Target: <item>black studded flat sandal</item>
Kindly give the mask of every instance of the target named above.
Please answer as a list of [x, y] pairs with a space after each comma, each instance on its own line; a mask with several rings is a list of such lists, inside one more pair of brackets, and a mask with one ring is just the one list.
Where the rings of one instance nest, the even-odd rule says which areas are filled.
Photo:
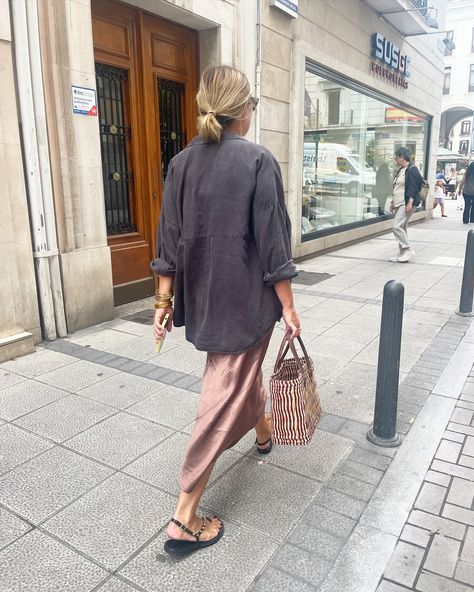
[[208, 518], [204, 518], [201, 527], [198, 531], [193, 532], [182, 523], [174, 518], [171, 518], [170, 522], [172, 522], [180, 528], [185, 533], [196, 538], [196, 541], [191, 541], [169, 538], [164, 545], [164, 550], [171, 555], [183, 556], [204, 548], [208, 547], [218, 542], [224, 534], [224, 526], [221, 520], [221, 526], [216, 536], [208, 540], [201, 541], [200, 538], [206, 527], [207, 523], [212, 520]]

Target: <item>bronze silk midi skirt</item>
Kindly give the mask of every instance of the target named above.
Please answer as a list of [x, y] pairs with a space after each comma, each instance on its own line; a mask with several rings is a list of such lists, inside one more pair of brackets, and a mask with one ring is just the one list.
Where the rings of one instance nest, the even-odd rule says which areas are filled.
[[209, 466], [214, 463], [223, 451], [235, 445], [248, 431], [254, 427], [264, 410], [266, 396], [263, 384], [262, 365], [272, 333], [271, 330], [255, 347], [248, 351], [237, 354], [208, 353], [194, 428], [184, 456], [180, 479], [180, 489], [188, 493], [192, 491]]

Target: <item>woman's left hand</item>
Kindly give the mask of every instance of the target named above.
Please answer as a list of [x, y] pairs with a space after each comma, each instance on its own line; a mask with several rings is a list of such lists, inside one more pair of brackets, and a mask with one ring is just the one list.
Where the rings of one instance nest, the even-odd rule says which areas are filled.
[[[156, 341], [162, 340], [167, 330], [169, 333], [172, 329], [173, 313], [173, 307], [168, 307], [166, 308], [160, 308], [156, 309], [154, 319], [154, 325], [153, 329], [154, 335]], [[162, 325], [163, 320], [166, 314], [169, 314], [169, 318], [166, 329], [163, 328]]]

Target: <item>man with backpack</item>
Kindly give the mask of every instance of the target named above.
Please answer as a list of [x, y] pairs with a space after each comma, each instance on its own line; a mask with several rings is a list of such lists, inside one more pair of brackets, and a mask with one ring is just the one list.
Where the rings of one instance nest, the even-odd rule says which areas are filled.
[[416, 165], [411, 164], [412, 156], [411, 151], [406, 147], [400, 147], [395, 152], [395, 161], [398, 168], [393, 179], [393, 195], [390, 210], [395, 213], [392, 230], [399, 244], [399, 255], [391, 258], [390, 261], [404, 263], [408, 262], [415, 253], [409, 245], [407, 232], [408, 222], [413, 212], [421, 202], [419, 194], [424, 182], [423, 178]]

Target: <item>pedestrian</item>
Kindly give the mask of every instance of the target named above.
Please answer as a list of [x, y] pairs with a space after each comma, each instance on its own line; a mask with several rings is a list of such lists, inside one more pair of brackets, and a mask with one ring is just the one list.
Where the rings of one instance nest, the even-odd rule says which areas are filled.
[[441, 179], [445, 185], [446, 183], [447, 185], [447, 180], [445, 174], [442, 169], [439, 169], [436, 174], [436, 180]]
[[459, 190], [462, 194], [464, 198], [463, 224], [474, 223], [474, 162], [471, 162], [468, 166], [463, 178], [460, 183]]
[[395, 152], [395, 162], [398, 168], [393, 179], [393, 195], [390, 208], [391, 212], [395, 212], [392, 230], [399, 244], [399, 254], [389, 260], [393, 262], [407, 262], [416, 253], [411, 249], [408, 239], [407, 229], [409, 220], [414, 210], [421, 202], [419, 195], [423, 182], [423, 178], [416, 165], [411, 164], [412, 155], [410, 150], [406, 147], [400, 147]]
[[435, 184], [434, 197], [434, 203], [433, 210], [436, 209], [437, 205], [440, 205], [441, 213], [441, 217], [448, 217], [445, 215], [444, 196], [445, 190], [443, 181], [440, 179], [438, 179]]
[[449, 175], [446, 181], [446, 191], [447, 197], [449, 197], [452, 199], [456, 199], [456, 170], [453, 166], [450, 170], [450, 171]]
[[388, 164], [386, 162], [382, 162], [376, 171], [375, 184], [372, 190], [372, 197], [378, 200], [378, 215], [384, 215], [385, 213], [384, 209], [387, 198], [391, 196], [392, 192], [392, 180]]
[[[157, 239], [157, 257], [151, 264], [159, 279], [154, 327], [155, 339], [160, 340], [164, 335], [162, 321], [168, 313], [175, 326], [185, 326], [186, 338], [199, 350], [208, 352], [195, 425], [185, 453], [180, 476], [180, 494], [175, 512], [168, 525], [165, 549], [170, 554], [184, 555], [217, 542], [223, 534], [223, 522], [217, 518], [198, 518], [196, 510], [216, 460], [223, 451], [233, 446], [251, 429], [255, 427], [257, 452], [265, 454], [271, 451], [271, 424], [265, 415], [265, 393], [261, 368], [275, 322], [283, 316], [290, 339], [300, 334], [300, 323], [294, 304], [290, 280], [297, 275], [290, 248], [290, 223], [285, 204], [280, 167], [270, 151], [245, 139], [258, 100], [252, 97], [249, 82], [245, 75], [229, 66], [216, 66], [204, 70], [196, 99], [199, 113], [197, 125], [199, 134], [185, 149], [172, 159], [167, 174]], [[175, 293], [174, 311], [172, 305], [173, 289]]]
[[456, 199], [458, 200], [457, 207], [456, 209], [462, 211], [463, 209], [463, 200], [462, 193], [460, 190], [460, 186], [461, 182], [464, 177], [466, 170], [467, 169], [462, 168], [458, 173], [456, 179]]

